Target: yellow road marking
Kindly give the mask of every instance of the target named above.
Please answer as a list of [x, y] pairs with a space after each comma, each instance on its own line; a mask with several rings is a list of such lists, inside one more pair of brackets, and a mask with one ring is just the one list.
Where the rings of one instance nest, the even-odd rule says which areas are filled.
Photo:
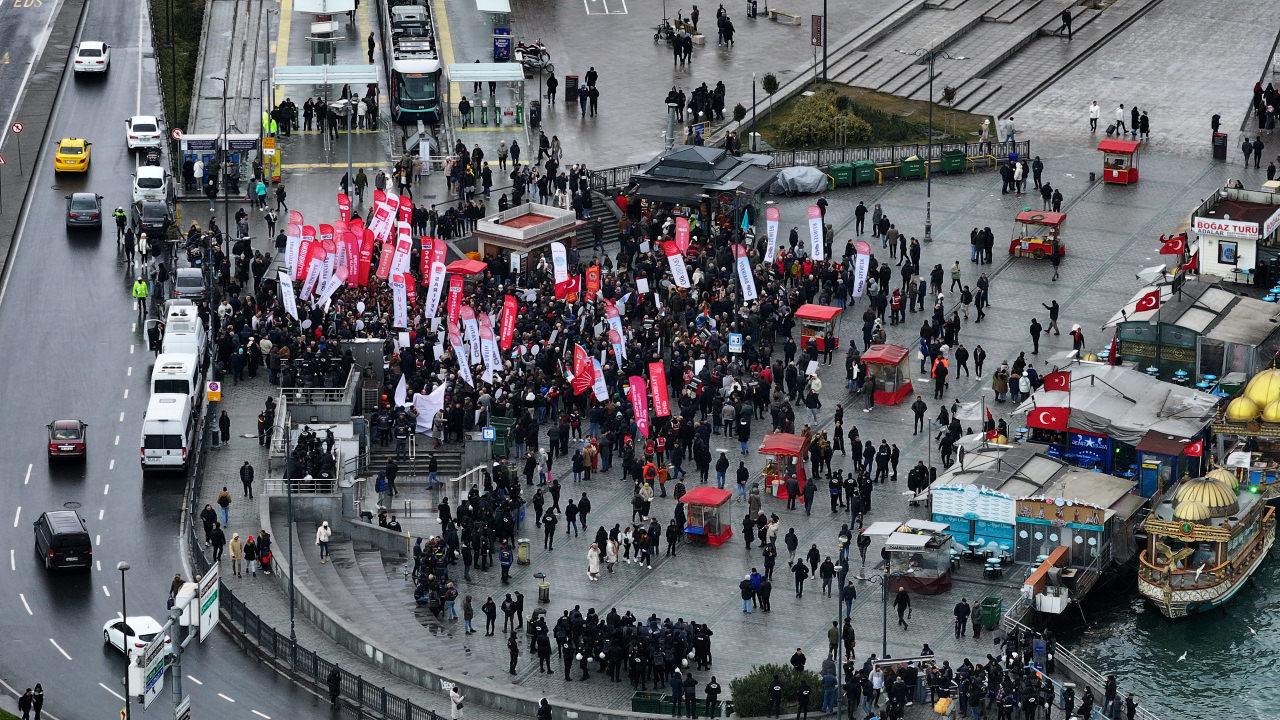
[[[281, 0], [280, 15], [277, 31], [277, 43], [275, 55], [275, 63], [276, 67], [288, 66], [288, 50], [293, 8], [293, 0]], [[282, 100], [284, 90], [282, 86], [276, 86], [273, 91], [274, 101], [278, 105]]]
[[[437, 34], [437, 45], [440, 49], [446, 72], [449, 65], [454, 64], [454, 56], [448, 18], [443, 0], [432, 0], [433, 17]], [[450, 97], [460, 98], [462, 95], [459, 84], [455, 82], [450, 82]]]

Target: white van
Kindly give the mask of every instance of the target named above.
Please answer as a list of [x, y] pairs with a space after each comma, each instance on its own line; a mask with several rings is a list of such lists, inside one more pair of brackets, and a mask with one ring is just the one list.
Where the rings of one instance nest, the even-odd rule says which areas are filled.
[[196, 306], [190, 300], [171, 300], [166, 303], [166, 314], [164, 336], [161, 350], [163, 354], [179, 353], [195, 355], [198, 359], [204, 357], [207, 339], [204, 327]]
[[143, 421], [140, 445], [140, 462], [143, 470], [186, 470], [188, 453], [195, 421], [195, 416], [186, 396], [179, 394], [157, 394], [150, 398], [146, 415]]
[[200, 395], [200, 363], [195, 355], [183, 353], [160, 354], [156, 359], [151, 376], [151, 395], [166, 394], [181, 394], [188, 397], [193, 407], [197, 406], [197, 399]]

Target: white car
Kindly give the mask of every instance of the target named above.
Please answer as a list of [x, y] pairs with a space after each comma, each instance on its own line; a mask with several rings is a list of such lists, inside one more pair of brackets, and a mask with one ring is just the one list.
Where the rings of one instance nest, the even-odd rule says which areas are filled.
[[81, 41], [77, 47], [73, 62], [73, 72], [78, 73], [95, 73], [104, 74], [108, 72], [110, 64], [109, 44], [99, 41]]
[[[126, 622], [118, 617], [107, 622], [103, 627], [104, 643], [109, 645], [131, 656], [147, 646], [163, 629], [163, 625], [150, 616], [129, 616]], [[128, 637], [128, 649], [126, 652], [126, 633]]]
[[166, 169], [157, 166], [144, 165], [137, 167], [134, 174], [133, 189], [133, 202], [154, 201], [168, 202], [169, 198], [170, 186], [169, 177]]
[[162, 135], [158, 121], [155, 116], [145, 116], [139, 115], [126, 120], [127, 140], [127, 146], [130, 151], [141, 148], [161, 148]]

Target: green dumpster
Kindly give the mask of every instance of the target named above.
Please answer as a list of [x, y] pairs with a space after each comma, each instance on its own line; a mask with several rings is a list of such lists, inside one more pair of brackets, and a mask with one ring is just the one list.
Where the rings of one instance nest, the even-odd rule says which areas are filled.
[[663, 712], [663, 693], [650, 691], [638, 691], [633, 693], [631, 700], [631, 710], [634, 712], [655, 714]]
[[998, 627], [1003, 610], [1002, 605], [1002, 601], [999, 597], [989, 596], [982, 601], [980, 608], [980, 620], [985, 628], [991, 630]]
[[875, 175], [876, 165], [874, 161], [870, 160], [860, 160], [852, 163], [853, 169], [853, 183], [858, 185], [874, 183], [876, 179]]
[[913, 155], [904, 159], [900, 162], [899, 177], [906, 179], [918, 179], [923, 177], [924, 173], [924, 160], [917, 155]]
[[504, 417], [493, 417], [489, 419], [491, 424], [495, 429], [495, 439], [492, 444], [491, 453], [492, 457], [505, 457], [511, 452], [511, 430], [516, 422], [514, 418]]
[[967, 158], [964, 151], [959, 149], [944, 150], [941, 155], [941, 171], [945, 174], [950, 174], [964, 172], [967, 162]]
[[835, 187], [851, 187], [854, 182], [854, 167], [853, 163], [842, 162], [840, 163], [832, 163], [828, 169], [828, 173], [834, 180]]

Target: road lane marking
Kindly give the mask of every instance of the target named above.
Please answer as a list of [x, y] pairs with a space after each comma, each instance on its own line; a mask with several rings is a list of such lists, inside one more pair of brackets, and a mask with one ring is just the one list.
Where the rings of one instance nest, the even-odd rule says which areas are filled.
[[115, 459], [114, 458], [109, 461], [109, 470], [114, 470], [115, 463]]
[[[130, 347], [130, 354], [134, 354], [136, 346], [131, 344]], [[136, 329], [136, 324], [135, 327]]]
[[102, 569], [100, 560], [96, 560], [98, 561], [95, 561], [97, 571], [101, 572]]
[[100, 546], [101, 542], [101, 536], [102, 535], [98, 534], [95, 537], [95, 546]]
[[[51, 10], [39, 37], [43, 38], [35, 49], [32, 60], [28, 62], [26, 70], [20, 83], [17, 87], [25, 89], [29, 78], [34, 68], [38, 64], [36, 60], [40, 54], [44, 43], [48, 39], [50, 27], [58, 13]], [[3, 128], [0, 128], [0, 146], [3, 146], [6, 139], [20, 100], [25, 93], [20, 93], [14, 100], [13, 105]], [[3, 297], [3, 291], [0, 289], [0, 302]]]
[[125, 388], [123, 392], [123, 399], [128, 399], [129, 395], [129, 388]]
[[33, 616], [33, 613], [24, 594], [20, 593], [19, 596], [22, 603], [28, 615]]
[[110, 485], [109, 483], [104, 485], [104, 496], [108, 494], [109, 492]]
[[271, 717], [256, 710], [250, 710], [253, 714], [265, 720], [270, 720]]
[[191, 675], [186, 675], [187, 679], [199, 685], [203, 685], [204, 683], [198, 679]]
[[123, 412], [125, 411], [121, 411], [119, 415], [118, 423], [119, 422], [123, 422], [125, 413]]
[[217, 693], [219, 697], [231, 703], [237, 702], [232, 698], [222, 693]]
[[100, 508], [98, 516], [98, 520], [102, 522], [105, 513], [105, 509], [104, 508]]
[[15, 511], [14, 527], [17, 528], [19, 524], [19, 520], [21, 511], [21, 506], [18, 506]]
[[107, 597], [111, 597], [110, 596], [109, 588], [105, 585], [103, 585], [102, 588], [104, 592], [104, 593]]
[[15, 550], [11, 548], [10, 553], [10, 561], [11, 571], [16, 572], [16, 557]]
[[30, 479], [33, 467], [33, 464], [29, 464], [25, 476], [24, 481], [24, 485], [28, 484]]
[[143, 58], [145, 34], [146, 31], [144, 25], [148, 3], [138, 3], [139, 12], [138, 39], [137, 76], [136, 82], [135, 115], [141, 115], [141, 101], [143, 70]]
[[131, 366], [127, 368], [127, 376], [131, 377], [133, 368], [132, 366]]
[[122, 702], [126, 699], [121, 695], [110, 688], [104, 684], [100, 682], [99, 686], [106, 691]]
[[72, 660], [71, 656], [52, 638], [49, 638], [49, 641], [59, 653], [63, 655], [68, 661]]
[[119, 445], [120, 437], [119, 435], [116, 435], [114, 439], [114, 445], [118, 446]]

